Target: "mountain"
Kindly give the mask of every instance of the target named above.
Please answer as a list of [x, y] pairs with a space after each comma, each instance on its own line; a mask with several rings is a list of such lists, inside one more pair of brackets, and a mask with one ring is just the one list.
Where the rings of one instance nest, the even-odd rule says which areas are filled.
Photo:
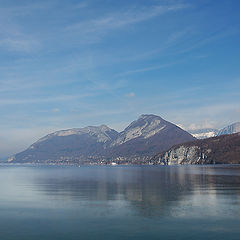
[[75, 161], [77, 158], [80, 161], [84, 161], [93, 156], [101, 155], [102, 151], [109, 146], [111, 142], [117, 138], [118, 132], [104, 125], [98, 127], [94, 126], [58, 131], [54, 133], [48, 135], [42, 138], [35, 143], [31, 145], [28, 149], [22, 152], [15, 155], [10, 161], [17, 162], [45, 162], [49, 163], [57, 161], [62, 162]]
[[194, 130], [190, 130], [189, 133], [193, 136], [198, 139], [210, 138], [211, 137], [217, 136], [218, 132], [218, 130], [217, 129], [207, 128], [205, 129], [200, 129]]
[[154, 115], [141, 115], [137, 120], [133, 122], [122, 132], [121, 132], [116, 140], [112, 142], [111, 147], [108, 152], [111, 153], [107, 155], [118, 157], [129, 157], [133, 156], [137, 157], [140, 156], [142, 157], [153, 156], [156, 152], [165, 150], [172, 146], [176, 144], [191, 141], [196, 139], [189, 134], [189, 133], [185, 131], [173, 124], [165, 120], [158, 116]]
[[226, 134], [231, 134], [240, 132], [240, 122], [235, 122], [237, 123], [234, 123], [220, 130], [219, 131], [217, 134], [218, 136]]
[[195, 138], [185, 131], [173, 124], [155, 115], [141, 115], [137, 120], [133, 122], [123, 131], [119, 133], [116, 131], [104, 125], [97, 127], [93, 126], [89, 127], [65, 130], [55, 132], [44, 137], [39, 140], [24, 151], [15, 155], [8, 160], [11, 162], [28, 162], [51, 163], [66, 163], [91, 164], [102, 164], [117, 160], [126, 163], [137, 161], [143, 162], [151, 157], [159, 151], [164, 151], [176, 144], [195, 140]]
[[159, 153], [151, 159], [151, 162], [155, 164], [171, 165], [184, 164], [240, 164], [240, 133], [235, 133], [237, 134], [225, 135], [215, 137], [177, 145], [171, 148], [167, 151]]
[[240, 122], [236, 122], [224, 128], [219, 130], [217, 129], [208, 128], [204, 129], [191, 130], [187, 131], [193, 136], [198, 139], [203, 139], [212, 137], [219, 136], [227, 134], [231, 134], [235, 133], [240, 132]]

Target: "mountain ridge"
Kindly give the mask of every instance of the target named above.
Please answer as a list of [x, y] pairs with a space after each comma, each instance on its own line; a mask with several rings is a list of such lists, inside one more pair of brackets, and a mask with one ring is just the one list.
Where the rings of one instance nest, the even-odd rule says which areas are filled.
[[228, 127], [223, 127], [225, 128], [220, 129], [217, 135], [218, 136], [228, 134], [233, 134], [239, 132], [240, 132], [240, 122], [236, 122], [232, 124], [227, 126]]
[[208, 128], [202, 129], [188, 130], [188, 132], [198, 139], [204, 139], [212, 137], [219, 136], [227, 134], [233, 134], [239, 132], [240, 132], [240, 122], [234, 122], [236, 123], [232, 123], [232, 124], [220, 129]]
[[118, 160], [128, 161], [132, 158], [137, 159], [141, 162], [155, 154], [160, 150], [166, 150], [170, 147], [181, 142], [185, 142], [195, 140], [190, 134], [182, 129], [158, 116], [151, 114], [143, 114], [136, 120], [131, 123], [120, 133], [112, 129], [105, 125], [95, 126], [90, 126], [83, 128], [77, 128], [58, 131], [47, 135], [35, 142], [28, 148], [9, 159], [10, 162], [43, 162], [47, 163], [56, 162], [89, 163]]

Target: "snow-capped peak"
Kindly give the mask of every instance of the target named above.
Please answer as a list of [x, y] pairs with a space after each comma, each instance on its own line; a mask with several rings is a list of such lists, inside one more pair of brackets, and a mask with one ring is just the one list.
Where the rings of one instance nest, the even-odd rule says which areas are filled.
[[188, 132], [192, 134], [191, 135], [198, 139], [203, 139], [207, 138], [214, 137], [217, 135], [218, 131], [217, 129], [205, 128], [207, 129], [201, 129], [191, 130]]
[[222, 135], [227, 134], [231, 134], [240, 132], [240, 122], [235, 122], [237, 123], [234, 123], [220, 130], [217, 135], [219, 136]]

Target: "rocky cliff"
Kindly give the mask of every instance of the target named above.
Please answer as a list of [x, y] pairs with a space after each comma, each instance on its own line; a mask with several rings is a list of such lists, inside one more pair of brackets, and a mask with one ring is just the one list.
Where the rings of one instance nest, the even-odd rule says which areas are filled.
[[226, 135], [215, 137], [177, 145], [169, 149], [168, 151], [162, 152], [153, 157], [151, 161], [155, 164], [169, 165], [186, 164], [240, 164], [240, 133], [230, 135]]

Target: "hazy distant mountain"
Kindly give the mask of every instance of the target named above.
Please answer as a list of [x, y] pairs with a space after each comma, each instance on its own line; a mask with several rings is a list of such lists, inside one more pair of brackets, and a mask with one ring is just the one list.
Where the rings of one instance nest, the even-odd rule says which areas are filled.
[[207, 128], [205, 129], [200, 129], [194, 130], [190, 130], [189, 133], [191, 133], [194, 137], [198, 139], [202, 139], [216, 136], [218, 134], [218, 130], [217, 129]]
[[26, 150], [15, 155], [10, 161], [17, 162], [40, 162], [49, 163], [54, 162], [63, 163], [67, 162], [74, 163], [98, 163], [104, 161], [110, 161], [116, 159], [124, 160], [134, 158], [140, 160], [150, 157], [160, 151], [166, 150], [176, 144], [194, 140], [195, 138], [185, 131], [173, 124], [164, 120], [161, 117], [153, 115], [142, 115], [139, 119], [131, 123], [125, 130], [120, 133], [104, 125], [97, 127], [88, 127], [76, 129], [63, 130], [48, 135], [42, 138], [32, 145]]
[[226, 134], [231, 134], [240, 132], [240, 122], [235, 122], [237, 123], [234, 123], [220, 130], [219, 131], [217, 134], [218, 136]]
[[203, 139], [218, 136], [226, 134], [233, 134], [239, 132], [240, 132], [240, 122], [236, 122], [220, 130], [216, 129], [209, 128], [203, 129], [191, 130], [187, 131], [193, 136], [198, 139]]
[[100, 156], [105, 148], [109, 147], [110, 143], [117, 138], [118, 132], [104, 125], [98, 126], [100, 127], [91, 126], [83, 128], [58, 131], [54, 133], [48, 135], [42, 138], [32, 145], [26, 150], [22, 152], [17, 154], [13, 157], [13, 161], [18, 162], [49, 162], [57, 160], [63, 162], [68, 161], [72, 161], [78, 159], [82, 161], [95, 156]]
[[180, 164], [240, 164], [240, 133], [235, 133], [237, 134], [224, 135], [206, 139], [198, 140], [191, 142], [177, 145], [169, 149], [168, 151], [157, 154], [151, 161], [155, 164], [173, 165]]

